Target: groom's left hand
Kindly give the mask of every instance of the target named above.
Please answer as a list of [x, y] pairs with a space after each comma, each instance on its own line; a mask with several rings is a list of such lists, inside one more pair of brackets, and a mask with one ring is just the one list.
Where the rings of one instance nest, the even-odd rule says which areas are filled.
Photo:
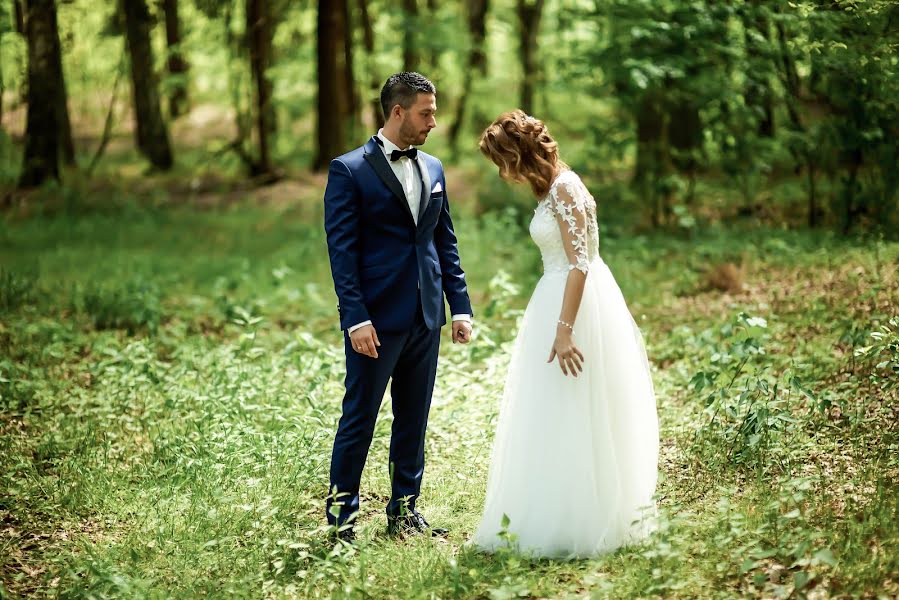
[[452, 339], [453, 343], [457, 343], [465, 344], [469, 343], [471, 339], [472, 327], [470, 322], [463, 320], [457, 320], [452, 322]]

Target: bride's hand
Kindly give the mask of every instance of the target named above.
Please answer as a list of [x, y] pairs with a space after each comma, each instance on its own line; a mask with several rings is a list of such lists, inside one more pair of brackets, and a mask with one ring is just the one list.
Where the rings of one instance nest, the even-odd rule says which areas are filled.
[[574, 343], [573, 339], [572, 332], [560, 325], [547, 363], [551, 363], [557, 357], [563, 374], [567, 376], [569, 372], [576, 377], [579, 372], [582, 372], [582, 364], [584, 361], [584, 356]]

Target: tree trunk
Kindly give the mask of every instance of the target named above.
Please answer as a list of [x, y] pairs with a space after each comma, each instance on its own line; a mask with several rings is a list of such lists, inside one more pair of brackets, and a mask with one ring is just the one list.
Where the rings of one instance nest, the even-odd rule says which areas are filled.
[[801, 91], [801, 82], [795, 62], [790, 53], [788, 42], [788, 35], [782, 22], [775, 20], [779, 46], [778, 60], [776, 64], [780, 74], [781, 82], [785, 90], [785, 102], [791, 122], [796, 130], [803, 131], [805, 130], [796, 105], [800, 97]]
[[348, 125], [349, 139], [355, 139], [360, 118], [359, 96], [356, 87], [355, 82], [353, 52], [353, 35], [352, 33], [355, 29], [353, 22], [352, 15], [349, 9], [349, 0], [343, 0], [346, 6], [345, 13], [347, 16], [347, 30], [344, 39], [345, 62], [346, 66], [345, 73], [345, 86], [347, 90], [348, 98], [347, 117]]
[[692, 179], [699, 163], [698, 155], [701, 150], [703, 138], [703, 128], [698, 106], [684, 97], [669, 108], [668, 133], [668, 139], [672, 154], [672, 161], [678, 170], [686, 174]]
[[635, 180], [640, 181], [651, 175], [662, 154], [659, 149], [664, 146], [665, 130], [665, 115], [657, 92], [647, 92], [640, 101], [636, 115], [637, 136], [637, 153], [635, 175]]
[[54, 45], [56, 49], [51, 56], [52, 76], [56, 78], [58, 88], [61, 92], [55, 98], [55, 105], [60, 133], [59, 141], [61, 158], [66, 165], [75, 166], [75, 153], [70, 120], [67, 105], [67, 97], [64, 73], [62, 63], [61, 45], [58, 32], [58, 27], [55, 8], [53, 18], [53, 34], [55, 38]]
[[[770, 23], [759, 0], [753, 0], [747, 7], [743, 20], [744, 32], [744, 42], [751, 61], [749, 65], [745, 94], [747, 104], [759, 108], [762, 114], [758, 124], [757, 132], [760, 136], [772, 138], [775, 132], [774, 111], [774, 98], [768, 74], [770, 73], [769, 61], [766, 57], [771, 51]], [[754, 30], [762, 41], [752, 34]]]
[[762, 112], [762, 116], [758, 124], [758, 134], [763, 137], [772, 138], [775, 136], [774, 96], [772, 91], [770, 82], [766, 81], [762, 83], [757, 96], [750, 93], [747, 101], [760, 107]]
[[119, 86], [125, 68], [125, 53], [123, 48], [123, 50], [117, 70], [109, 105], [100, 142], [94, 155], [85, 172], [89, 178], [101, 159], [111, 138], [113, 125], [113, 118], [117, 102]]
[[[438, 71], [439, 67], [440, 50], [434, 43], [429, 43], [428, 62], [428, 69], [429, 67], [428, 78], [439, 79]], [[437, 21], [437, 13], [439, 9], [439, 2], [436, 0], [427, 0], [427, 18], [436, 23]]]
[[349, 105], [348, 91], [346, 87], [345, 38], [347, 34], [347, 0], [319, 0], [317, 36], [317, 67], [318, 87], [317, 110], [317, 134], [318, 148], [312, 169], [321, 170], [327, 167], [332, 159], [346, 151], [346, 121]]
[[403, 10], [403, 71], [416, 71], [419, 66], [419, 59], [417, 43], [417, 37], [418, 17], [419, 13], [417, 0], [403, 0], [402, 4]]
[[25, 137], [25, 148], [22, 171], [18, 184], [20, 188], [36, 186], [49, 179], [59, 180], [59, 158], [62, 133], [58, 109], [60, 96], [64, 94], [64, 89], [60, 88], [55, 69], [60, 52], [56, 13], [55, 0], [29, 0], [25, 21], [28, 55], [28, 66], [27, 119]]
[[170, 75], [176, 78], [169, 100], [170, 114], [172, 118], [176, 118], [187, 112], [188, 108], [187, 77], [189, 69], [189, 65], [183, 55], [180, 46], [181, 42], [180, 23], [178, 13], [178, 0], [163, 0], [168, 51], [168, 70]]
[[858, 176], [864, 161], [863, 153], [859, 149], [855, 149], [850, 152], [849, 156], [848, 175], [843, 180], [845, 185], [841, 193], [843, 197], [843, 214], [844, 218], [842, 226], [842, 232], [844, 236], [849, 234], [858, 217], [863, 211], [857, 204], [856, 200], [860, 187]]
[[3, 109], [4, 111], [3, 97], [5, 93], [5, 83], [2, 76], [2, 68], [0, 68], [0, 130], [4, 129], [3, 128], [3, 116], [4, 118]]
[[131, 73], [133, 97], [136, 121], [136, 132], [137, 146], [154, 167], [164, 170], [170, 169], [174, 165], [167, 128], [161, 113], [157, 79], [153, 70], [153, 60], [150, 36], [152, 21], [145, 0], [124, 0], [123, 4], [128, 45], [131, 62]]
[[466, 0], [468, 26], [471, 38], [471, 47], [468, 55], [467, 66], [464, 74], [463, 89], [458, 101], [455, 119], [449, 131], [449, 145], [453, 155], [457, 154], [458, 142], [458, 137], [464, 124], [468, 98], [471, 94], [473, 78], [477, 74], [482, 77], [486, 75], [486, 56], [484, 47], [486, 35], [486, 16], [489, 5], [489, 0]]
[[538, 36], [544, 0], [535, 0], [531, 5], [525, 0], [517, 0], [517, 14], [519, 21], [519, 53], [522, 70], [521, 101], [521, 109], [529, 114], [533, 111], [533, 102], [534, 90], [540, 78], [539, 65], [536, 59], [538, 51]]
[[265, 74], [270, 63], [271, 51], [271, 18], [267, 0], [247, 0], [246, 13], [249, 54], [255, 94], [256, 116], [256, 125], [259, 148], [259, 157], [251, 169], [251, 174], [255, 176], [272, 173], [269, 138], [272, 128], [269, 121], [271, 114], [272, 83]]
[[381, 82], [374, 69], [374, 33], [372, 23], [368, 11], [368, 4], [367, 0], [358, 0], [358, 5], [361, 23], [363, 31], [363, 44], [365, 49], [367, 68], [370, 79], [369, 87], [370, 103], [370, 108], [374, 125], [377, 130], [383, 127], [385, 120], [380, 102], [380, 94]]
[[[231, 104], [234, 109], [236, 136], [229, 147], [235, 151], [250, 173], [255, 169], [255, 161], [246, 150], [244, 145], [247, 140], [252, 137], [252, 101], [246, 103], [246, 95], [245, 90], [242, 86], [242, 74], [238, 75], [233, 69], [226, 70], [229, 87]], [[244, 31], [243, 37], [236, 35], [235, 28], [233, 24], [236, 5], [232, 2], [227, 2], [222, 8], [222, 19], [225, 31], [225, 45], [228, 50], [228, 63], [240, 63], [249, 56], [246, 52], [248, 32]]]
[[26, 36], [25, 19], [25, 9], [23, 3], [24, 0], [13, 0], [14, 9], [15, 29], [17, 33], [23, 36]]
[[808, 191], [808, 226], [814, 229], [818, 224], [818, 209], [816, 183], [816, 168], [810, 159], [807, 167]]
[[670, 171], [670, 158], [666, 133], [665, 113], [659, 93], [648, 92], [641, 100], [636, 114], [637, 136], [637, 156], [634, 183], [639, 192], [650, 205], [653, 226], [660, 226], [670, 209], [667, 204], [667, 197], [662, 193], [660, 182]]

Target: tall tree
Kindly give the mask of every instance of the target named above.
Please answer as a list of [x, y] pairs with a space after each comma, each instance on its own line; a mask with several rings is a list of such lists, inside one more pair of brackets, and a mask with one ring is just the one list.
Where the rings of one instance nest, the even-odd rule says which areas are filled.
[[27, 115], [23, 166], [19, 181], [19, 187], [36, 186], [49, 179], [59, 179], [59, 158], [63, 133], [58, 107], [65, 104], [65, 91], [56, 72], [57, 65], [61, 62], [55, 0], [29, 0], [24, 18], [28, 52], [28, 68]]
[[696, 175], [700, 162], [703, 138], [703, 126], [700, 115], [699, 104], [695, 98], [688, 92], [682, 92], [669, 99], [668, 141], [670, 145], [672, 162], [680, 172], [688, 176], [690, 183], [690, 191], [686, 200], [692, 201]]
[[360, 104], [358, 92], [355, 84], [353, 42], [353, 33], [356, 28], [353, 22], [353, 12], [349, 10], [349, 4], [350, 0], [346, 0], [347, 4], [347, 32], [344, 38], [345, 63], [346, 67], [344, 73], [345, 81], [345, 85], [348, 95], [347, 118], [348, 122], [350, 138], [355, 138], [357, 126], [360, 119]]
[[365, 49], [367, 68], [369, 79], [369, 87], [368, 94], [370, 98], [369, 103], [372, 116], [372, 121], [376, 129], [382, 127], [384, 123], [384, 117], [380, 102], [379, 94], [381, 85], [380, 79], [374, 69], [374, 56], [375, 50], [374, 31], [373, 24], [369, 15], [367, 0], [358, 0], [358, 7], [363, 33], [363, 44]]
[[[12, 31], [16, 31], [18, 16], [14, 14], [14, 19], [12, 23], [10, 23], [5, 19], [0, 19], [0, 43], [2, 43], [3, 36]], [[6, 91], [5, 82], [3, 78], [3, 69], [0, 67], [0, 130], [2, 130], [3, 116], [4, 108], [3, 97]], [[18, 6], [14, 0], [14, 12], [18, 10]]]
[[458, 143], [458, 137], [464, 124], [468, 99], [471, 94], [473, 80], [476, 74], [482, 77], [486, 75], [487, 65], [485, 49], [486, 27], [486, 17], [489, 5], [489, 0], [466, 0], [466, 14], [471, 43], [463, 79], [463, 90], [458, 101], [455, 119], [449, 131], [449, 145], [453, 154], [457, 153]]
[[22, 0], [13, 0], [14, 16], [16, 31], [21, 35], [26, 35], [25, 24], [25, 8]]
[[169, 169], [174, 165], [167, 127], [161, 113], [157, 79], [153, 69], [153, 58], [150, 37], [152, 22], [145, 0], [123, 0], [126, 34], [131, 61], [131, 73], [133, 97], [136, 120], [136, 138], [138, 148], [148, 159], [154, 167], [165, 170]]
[[[431, 77], [439, 77], [438, 70], [439, 72], [439, 61], [441, 50], [435, 43], [428, 43], [428, 63], [429, 73]], [[439, 9], [439, 4], [438, 0], [427, 0], [427, 17], [431, 22], [436, 23], [439, 17], [438, 13]]]
[[637, 155], [633, 182], [642, 197], [648, 201], [653, 226], [659, 226], [670, 212], [669, 198], [664, 188], [660, 183], [671, 171], [671, 158], [667, 135], [667, 127], [664, 97], [662, 93], [658, 92], [644, 94], [639, 105], [635, 108]]
[[178, 14], [178, 0], [163, 0], [163, 6], [165, 17], [166, 37], [168, 49], [168, 73], [175, 78], [169, 98], [169, 111], [172, 117], [175, 118], [185, 113], [188, 109], [187, 77], [189, 66], [181, 49], [181, 41], [180, 22]]
[[[75, 152], [69, 115], [68, 111], [66, 87], [61, 55], [61, 44], [59, 38], [55, 8], [54, 7], [53, 26], [56, 51], [51, 57], [50, 74], [57, 79], [57, 85], [61, 91], [54, 100], [60, 132], [59, 138], [60, 152], [63, 162], [67, 165], [75, 165]], [[19, 34], [26, 36], [26, 13], [27, 9], [23, 0], [13, 0], [15, 28]], [[20, 97], [27, 102], [27, 87], [23, 86]]]
[[747, 56], [746, 80], [744, 93], [746, 104], [759, 111], [758, 134], [770, 138], [775, 134], [774, 107], [774, 96], [771, 86], [772, 68], [771, 57], [773, 56], [768, 9], [760, 0], [753, 0], [743, 7], [744, 40]]
[[535, 0], [531, 3], [526, 0], [517, 0], [516, 11], [519, 23], [519, 53], [522, 70], [521, 97], [521, 109], [528, 113], [532, 112], [534, 90], [540, 77], [539, 66], [537, 59], [538, 51], [538, 34], [543, 11], [544, 0]]
[[[693, 200], [696, 180], [696, 175], [700, 162], [703, 138], [703, 123], [700, 116], [700, 109], [703, 97], [695, 85], [710, 67], [703, 58], [702, 62], [696, 60], [684, 61], [683, 68], [684, 76], [673, 80], [668, 79], [664, 82], [666, 107], [668, 115], [667, 126], [668, 141], [672, 163], [680, 172], [686, 174], [690, 182], [686, 199], [688, 203]], [[690, 28], [697, 20], [696, 9], [692, 5], [673, 11], [669, 19], [674, 28], [667, 45], [668, 51], [678, 56], [690, 56]], [[716, 34], [721, 32], [707, 29], [702, 32], [717, 42]]]
[[403, 34], [403, 71], [413, 71], [418, 70], [420, 61], [417, 34], [419, 10], [417, 0], [403, 0], [402, 4], [403, 12], [403, 22], [402, 26]]
[[5, 83], [3, 79], [2, 73], [2, 69], [0, 69], [0, 130], [2, 130], [3, 126], [4, 109], [3, 98], [5, 91]]
[[271, 80], [265, 74], [270, 65], [272, 52], [272, 20], [267, 0], [247, 0], [246, 15], [251, 67], [255, 89], [256, 121], [259, 146], [259, 158], [252, 167], [253, 175], [269, 174], [273, 172], [270, 154], [269, 136], [273, 128], [270, 120], [272, 113], [271, 106], [273, 87]]
[[76, 164], [73, 138], [67, 103], [67, 93], [62, 61], [62, 55], [57, 26], [55, 30], [57, 50], [52, 57], [53, 63], [53, 75], [57, 80], [57, 85], [62, 92], [55, 98], [56, 104], [55, 108], [58, 116], [58, 121], [60, 128], [60, 147], [62, 160], [67, 165], [72, 166]]
[[317, 49], [317, 72], [318, 86], [317, 109], [317, 151], [313, 166], [316, 171], [326, 167], [332, 159], [347, 149], [347, 136], [346, 123], [349, 112], [349, 92], [347, 88], [345, 38], [348, 34], [347, 27], [347, 0], [319, 0], [318, 6]]

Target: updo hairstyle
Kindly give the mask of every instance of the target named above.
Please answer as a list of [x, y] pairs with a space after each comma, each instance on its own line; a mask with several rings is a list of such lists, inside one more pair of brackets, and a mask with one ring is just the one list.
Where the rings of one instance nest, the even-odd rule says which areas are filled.
[[548, 193], [554, 178], [569, 166], [559, 159], [558, 144], [552, 137], [543, 121], [525, 114], [522, 110], [517, 109], [502, 114], [482, 133], [479, 144], [479, 150], [499, 168], [500, 177], [510, 181], [529, 183], [536, 197], [541, 198]]

